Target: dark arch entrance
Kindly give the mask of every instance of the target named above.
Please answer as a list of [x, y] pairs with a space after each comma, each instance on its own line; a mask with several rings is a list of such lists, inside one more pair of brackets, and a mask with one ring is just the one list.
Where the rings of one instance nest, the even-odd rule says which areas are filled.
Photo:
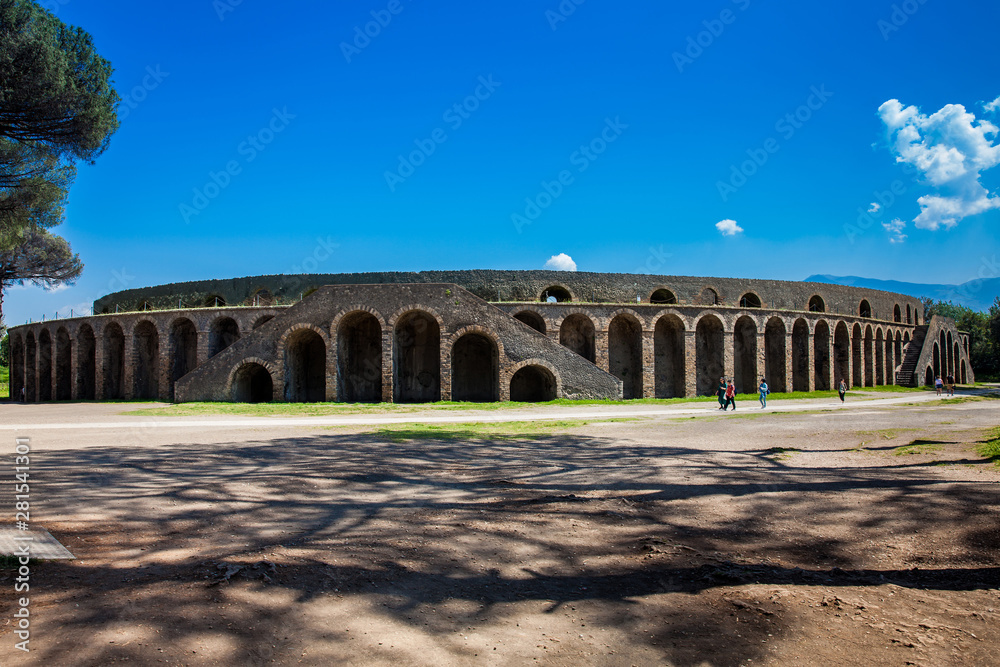
[[209, 336], [209, 358], [213, 357], [240, 339], [240, 334], [239, 327], [236, 321], [229, 317], [223, 317], [217, 319], [212, 323]]
[[871, 326], [867, 326], [865, 329], [863, 344], [864, 364], [864, 385], [869, 387], [874, 386], [873, 340], [873, 334]]
[[967, 371], [966, 364], [965, 360], [961, 360], [960, 365], [960, 381], [963, 385], [967, 383]]
[[457, 340], [452, 349], [452, 397], [453, 401], [478, 402], [499, 402], [499, 356], [497, 344], [489, 337], [479, 333], [467, 333]]
[[677, 299], [673, 292], [667, 289], [661, 288], [653, 292], [650, 297], [650, 303], [660, 305], [668, 305], [677, 303]]
[[555, 400], [557, 395], [556, 378], [546, 367], [535, 365], [529, 365], [518, 370], [511, 379], [510, 388], [510, 400], [516, 402], [545, 402]]
[[933, 370], [931, 366], [927, 366], [925, 373], [925, 386], [934, 386], [935, 376]]
[[52, 363], [53, 349], [51, 335], [47, 329], [43, 329], [39, 334], [38, 345], [38, 401], [52, 401]]
[[933, 371], [935, 378], [941, 376], [941, 367], [940, 346], [936, 341], [933, 346]]
[[569, 316], [564, 319], [559, 329], [560, 343], [564, 346], [583, 357], [592, 363], [596, 362], [595, 329], [593, 322], [585, 315], [577, 313]]
[[148, 321], [142, 321], [136, 327], [133, 335], [134, 355], [134, 391], [133, 396], [137, 399], [158, 399], [159, 377], [159, 348], [158, 333], [154, 324]]
[[10, 337], [10, 399], [13, 401], [22, 401], [22, 394], [21, 390], [24, 386], [24, 347], [22, 339], [20, 335], [14, 335]]
[[902, 318], [900, 306], [897, 303], [894, 307], [893, 316], [893, 321], [899, 323], [901, 322]]
[[744, 315], [737, 320], [734, 329], [734, 381], [736, 392], [743, 394], [756, 392], [757, 383], [757, 333], [756, 324], [753, 319]]
[[783, 393], [787, 391], [786, 363], [786, 328], [784, 323], [780, 318], [774, 317], [767, 322], [765, 329], [765, 378], [771, 392]]
[[401, 403], [435, 402], [440, 400], [440, 330], [437, 320], [426, 312], [420, 311], [411, 311], [400, 318], [395, 329], [394, 362], [394, 393], [395, 401]]
[[379, 403], [382, 399], [382, 327], [377, 318], [370, 313], [361, 311], [349, 314], [342, 319], [338, 329], [338, 401], [350, 403]]
[[839, 386], [840, 381], [843, 380], [846, 385], [850, 386], [852, 381], [850, 370], [850, 364], [852, 351], [850, 337], [847, 325], [843, 322], [839, 322], [836, 327], [834, 337], [834, 376], [833, 381], [835, 386]]
[[103, 391], [105, 400], [119, 400], [124, 398], [124, 364], [125, 342], [123, 331], [119, 324], [112, 322], [105, 327], [103, 335], [104, 343], [102, 367], [104, 381]]
[[819, 295], [815, 295], [810, 298], [808, 305], [808, 311], [813, 312], [821, 313], [825, 312], [825, 303], [823, 299]]
[[321, 402], [326, 399], [326, 346], [322, 337], [313, 330], [304, 328], [294, 331], [287, 339], [284, 354], [284, 397], [287, 402], [310, 403]]
[[514, 315], [514, 318], [542, 334], [546, 334], [546, 326], [544, 318], [539, 314], [533, 311], [523, 311]]
[[234, 401], [240, 403], [266, 403], [273, 401], [273, 379], [269, 371], [263, 366], [257, 363], [245, 363], [235, 374], [232, 391]]
[[96, 338], [93, 330], [90, 325], [85, 324], [80, 326], [76, 337], [78, 358], [76, 384], [78, 400], [95, 400], [96, 396]]
[[742, 296], [739, 303], [741, 308], [761, 308], [762, 303], [759, 297], [753, 293], [747, 293]]
[[831, 390], [830, 374], [831, 369], [830, 346], [830, 329], [827, 321], [821, 320], [816, 324], [814, 335], [814, 354], [815, 390], [820, 391]]
[[792, 341], [792, 367], [793, 371], [792, 384], [793, 391], [804, 392], [809, 392], [809, 333], [807, 321], [800, 319], [793, 324]]
[[198, 340], [197, 331], [192, 321], [186, 318], [177, 319], [172, 325], [169, 337], [169, 347], [171, 354], [171, 365], [169, 377], [169, 399], [174, 400], [174, 388], [176, 381], [195, 369], [197, 365], [197, 354]]
[[696, 342], [697, 384], [697, 395], [711, 395], [716, 393], [718, 386], [719, 378], [723, 376], [724, 370], [724, 339], [722, 322], [716, 317], [711, 315], [705, 315], [698, 323], [696, 330]]
[[667, 398], [682, 397], [686, 395], [685, 378], [685, 330], [683, 321], [677, 315], [665, 315], [658, 320], [654, 332], [655, 382], [656, 398]]
[[37, 356], [37, 351], [36, 340], [33, 332], [29, 331], [26, 336], [25, 351], [25, 398], [26, 402], [37, 402], [37, 372], [36, 368]]
[[609, 327], [609, 367], [611, 374], [621, 380], [623, 384], [623, 399], [642, 398], [643, 393], [642, 362], [642, 335], [641, 326], [632, 316], [621, 314], [613, 319]]
[[875, 385], [879, 386], [885, 384], [884, 372], [885, 370], [884, 343], [882, 331], [878, 329], [875, 336]]
[[852, 378], [852, 387], [859, 387], [863, 385], [864, 370], [862, 349], [863, 343], [863, 335], [859, 324], [855, 324], [853, 328], [852, 337], [852, 363], [853, 367]]
[[550, 302], [554, 301], [559, 303], [572, 301], [572, 296], [568, 289], [560, 285], [553, 285], [543, 290], [539, 301], [546, 302]]
[[69, 334], [65, 327], [60, 327], [56, 333], [55, 384], [55, 400], [71, 400], [73, 383], [72, 370], [72, 342]]
[[859, 313], [860, 317], [867, 318], [872, 318], [872, 313], [871, 306], [867, 300], [861, 300], [859, 307]]

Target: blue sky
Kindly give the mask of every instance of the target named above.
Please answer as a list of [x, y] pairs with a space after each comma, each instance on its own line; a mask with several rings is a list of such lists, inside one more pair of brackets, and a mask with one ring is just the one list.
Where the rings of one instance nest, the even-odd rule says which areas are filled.
[[[87, 266], [76, 286], [52, 292], [31, 288], [9, 290], [3, 308], [8, 325], [79, 310], [109, 291], [168, 282], [272, 273], [481, 268], [534, 269], [561, 252], [571, 256], [580, 270], [799, 279], [817, 273], [941, 283], [972, 280], [996, 250], [997, 137], [982, 122], [1000, 123], [1000, 110], [983, 108], [1000, 95], [1000, 54], [994, 42], [1000, 10], [993, 2], [923, 2], [767, 3], [757, 0], [680, 3], [581, 1], [431, 3], [420, 0], [278, 3], [227, 0], [121, 1], [46, 0], [63, 21], [86, 29], [115, 68], [115, 84], [124, 99], [122, 127], [94, 166], [81, 166], [64, 224], [54, 231], [68, 238]], [[857, 227], [856, 219], [894, 189], [870, 224]], [[920, 198], [936, 207], [921, 218]]]

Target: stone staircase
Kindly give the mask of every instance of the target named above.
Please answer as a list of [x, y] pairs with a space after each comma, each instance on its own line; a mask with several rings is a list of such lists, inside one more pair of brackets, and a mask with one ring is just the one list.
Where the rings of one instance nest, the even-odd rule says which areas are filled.
[[921, 355], [923, 348], [923, 344], [929, 327], [926, 324], [915, 327], [912, 338], [907, 348], [902, 362], [896, 376], [896, 383], [901, 386], [914, 387], [919, 385], [921, 378], [915, 376], [916, 365]]

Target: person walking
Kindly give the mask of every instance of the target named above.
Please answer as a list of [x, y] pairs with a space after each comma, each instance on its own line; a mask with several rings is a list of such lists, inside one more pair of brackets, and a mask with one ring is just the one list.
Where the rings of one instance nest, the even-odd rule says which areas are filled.
[[720, 406], [719, 410], [725, 410], [727, 405], [726, 394], [726, 383], [724, 378], [720, 378], [719, 385], [717, 392], [718, 401]]
[[845, 397], [847, 390], [847, 386], [845, 380], [842, 378], [839, 383], [838, 388], [838, 392], [841, 402], [844, 403], [845, 401]]
[[946, 385], [949, 396], [954, 396], [954, 389], [955, 381], [953, 375], [946, 375]]
[[727, 385], [725, 394], [726, 400], [726, 408], [727, 410], [729, 405], [732, 405], [734, 411], [736, 410], [735, 397], [735, 387], [731, 379]]
[[769, 393], [769, 389], [767, 384], [766, 379], [762, 378], [759, 387], [759, 398], [761, 405], [762, 409], [766, 408], [766, 400]]
[[940, 376], [937, 376], [935, 380], [935, 388], [937, 396], [941, 396], [943, 388], [943, 382]]

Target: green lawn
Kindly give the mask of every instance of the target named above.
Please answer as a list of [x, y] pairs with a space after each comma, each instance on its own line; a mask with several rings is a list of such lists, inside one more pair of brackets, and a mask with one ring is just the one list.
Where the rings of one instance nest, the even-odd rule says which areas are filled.
[[9, 368], [5, 367], [0, 367], [0, 399], [9, 398]]

